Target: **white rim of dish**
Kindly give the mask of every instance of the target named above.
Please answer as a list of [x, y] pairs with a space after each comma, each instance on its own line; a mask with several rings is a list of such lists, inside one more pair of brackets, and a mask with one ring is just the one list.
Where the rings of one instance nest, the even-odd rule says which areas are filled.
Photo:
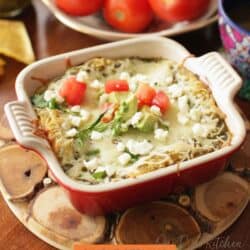
[[57, 8], [53, 2], [53, 0], [42, 0], [42, 1], [60, 22], [69, 27], [79, 32], [91, 35], [96, 37], [101, 38], [108, 40], [115, 40], [131, 38], [137, 37], [148, 36], [171, 36], [180, 34], [195, 30], [206, 26], [218, 20], [217, 9], [218, 9], [217, 0], [213, 0], [211, 1], [209, 9], [206, 14], [201, 17], [195, 21], [189, 23], [182, 27], [176, 25], [170, 28], [155, 32], [134, 34], [132, 33], [125, 33], [114, 30], [115, 31], [103, 30], [89, 26], [80, 22], [76, 17], [68, 15]]

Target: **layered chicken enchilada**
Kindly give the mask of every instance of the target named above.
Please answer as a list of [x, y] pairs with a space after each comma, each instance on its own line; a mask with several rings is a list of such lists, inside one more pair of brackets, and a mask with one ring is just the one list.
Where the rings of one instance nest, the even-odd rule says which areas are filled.
[[81, 65], [70, 68], [61, 76], [54, 79], [36, 91], [31, 100], [38, 117], [39, 129], [45, 131], [47, 138], [65, 173], [72, 178], [80, 182], [88, 184], [108, 183], [130, 178], [135, 178], [143, 174], [197, 157], [220, 149], [230, 144], [231, 135], [226, 124], [224, 115], [217, 106], [209, 89], [198, 77], [181, 65], [167, 59], [155, 58], [149, 59], [133, 58], [110, 59], [106, 58], [93, 58]]

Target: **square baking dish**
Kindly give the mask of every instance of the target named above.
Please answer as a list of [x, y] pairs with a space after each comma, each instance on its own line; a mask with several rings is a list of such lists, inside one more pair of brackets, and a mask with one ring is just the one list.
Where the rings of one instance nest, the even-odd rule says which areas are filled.
[[[223, 170], [228, 159], [242, 144], [246, 135], [246, 131], [243, 120], [237, 110], [233, 100], [234, 96], [241, 86], [241, 79], [228, 63], [216, 52], [209, 53], [197, 58], [193, 56], [180, 44], [170, 39], [157, 37], [143, 37], [145, 38], [132, 39], [89, 48], [47, 58], [30, 65], [19, 74], [16, 81], [16, 91], [18, 100], [5, 104], [5, 109], [11, 128], [18, 143], [37, 152], [45, 159], [54, 178], [66, 191], [72, 203], [79, 211], [94, 215], [104, 214], [128, 208], [136, 204], [161, 198], [172, 192], [204, 182], [214, 177]], [[113, 183], [90, 185], [83, 184], [73, 180], [65, 174], [59, 163], [48, 142], [44, 139], [35, 135], [32, 121], [37, 118], [30, 102], [30, 98], [38, 87], [42, 85], [40, 78], [49, 80], [64, 73], [67, 67], [67, 61], [73, 66], [78, 65], [91, 58], [100, 56], [114, 58], [135, 56], [144, 58], [157, 57], [168, 58], [184, 65], [194, 73], [198, 75], [211, 90], [217, 104], [226, 116], [226, 123], [232, 134], [231, 144], [217, 151], [183, 162], [142, 175], [134, 179], [129, 179]]]

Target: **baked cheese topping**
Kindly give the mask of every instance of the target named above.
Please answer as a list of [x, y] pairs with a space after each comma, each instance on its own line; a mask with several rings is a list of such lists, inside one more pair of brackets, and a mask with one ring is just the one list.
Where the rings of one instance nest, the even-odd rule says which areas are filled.
[[136, 178], [143, 174], [181, 162], [221, 149], [230, 144], [231, 136], [224, 120], [224, 116], [217, 106], [209, 89], [197, 76], [182, 66], [170, 60], [162, 59], [123, 58], [119, 59], [94, 58], [81, 65], [68, 69], [64, 75], [53, 80], [34, 94], [31, 99], [38, 117], [40, 129], [46, 131], [50, 143], [66, 174], [77, 181], [89, 184], [107, 183], [129, 178]]

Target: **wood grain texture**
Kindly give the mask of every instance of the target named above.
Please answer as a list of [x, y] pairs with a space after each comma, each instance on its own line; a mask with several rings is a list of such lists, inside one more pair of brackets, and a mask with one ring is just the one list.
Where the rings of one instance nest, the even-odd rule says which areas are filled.
[[[27, 27], [37, 59], [43, 58], [60, 53], [92, 46], [105, 42], [73, 31], [61, 24], [51, 15], [39, 0], [33, 2], [33, 7], [29, 7], [18, 19], [24, 21]], [[10, 211], [0, 195], [0, 249], [17, 250], [15, 249], [28, 250], [52, 250], [54, 249], [37, 238], [24, 227], [15, 217]], [[248, 206], [237, 222], [231, 228], [225, 232], [218, 238], [199, 249], [218, 250], [223, 249], [246, 250], [250, 249], [250, 233], [249, 229], [250, 215], [250, 204]], [[179, 36], [174, 39], [180, 42], [196, 55], [200, 55], [209, 51], [217, 50], [221, 45], [216, 24], [204, 29], [184, 35]], [[3, 105], [8, 101], [15, 99], [14, 83], [17, 75], [24, 66], [24, 65], [7, 58], [6, 75], [0, 80], [0, 118], [3, 113]], [[250, 119], [250, 103], [239, 100], [237, 101], [247, 117]], [[239, 243], [236, 249], [226, 242], [233, 243]]]

